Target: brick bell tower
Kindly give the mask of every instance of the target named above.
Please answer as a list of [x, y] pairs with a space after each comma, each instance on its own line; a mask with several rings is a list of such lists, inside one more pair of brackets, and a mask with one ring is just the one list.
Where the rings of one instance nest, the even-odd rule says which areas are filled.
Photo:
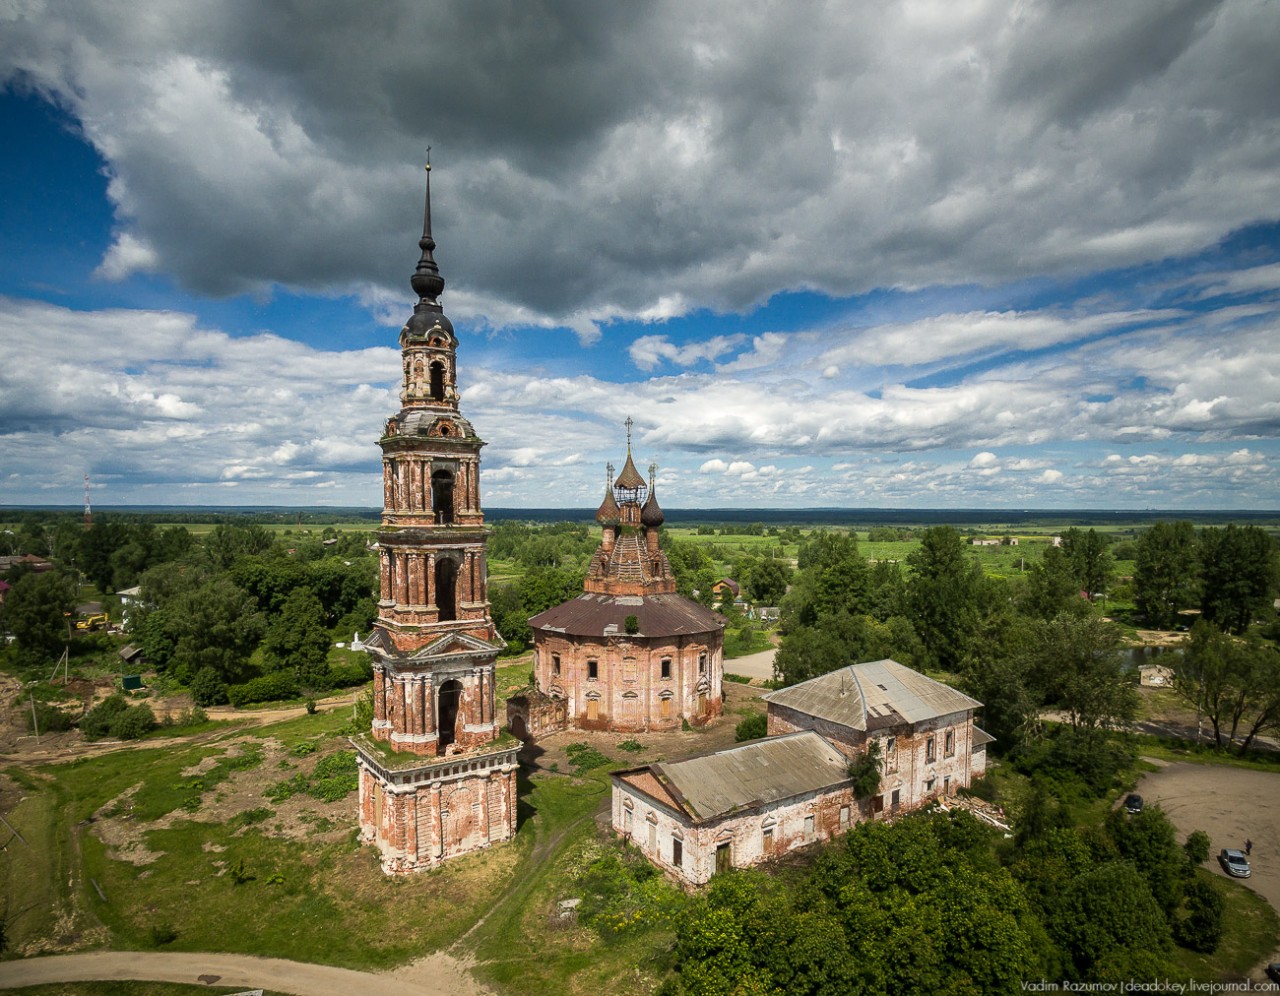
[[486, 537], [479, 490], [481, 440], [459, 411], [456, 375], [456, 335], [438, 300], [445, 284], [432, 254], [429, 162], [421, 256], [410, 282], [418, 301], [399, 335], [403, 374], [400, 411], [387, 421], [382, 437], [384, 500], [379, 542], [381, 578], [378, 621], [365, 644], [374, 661], [374, 708], [371, 732], [352, 738], [358, 754], [361, 836], [381, 849], [383, 870], [390, 874], [408, 873], [510, 838], [516, 826], [516, 755], [520, 743], [501, 731], [495, 713], [495, 659], [503, 644], [492, 620], [487, 596]]

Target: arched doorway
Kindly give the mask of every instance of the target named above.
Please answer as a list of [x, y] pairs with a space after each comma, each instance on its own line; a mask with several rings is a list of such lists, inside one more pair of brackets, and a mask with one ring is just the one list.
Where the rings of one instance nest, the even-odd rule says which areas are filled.
[[442, 750], [456, 741], [456, 729], [463, 687], [459, 680], [453, 679], [442, 684], [438, 693], [437, 726], [439, 748]]
[[457, 577], [457, 564], [451, 558], [442, 556], [436, 560], [435, 571], [435, 596], [439, 621], [454, 621], [457, 617], [457, 599], [456, 595]]
[[522, 742], [528, 742], [530, 738], [528, 732], [526, 722], [523, 716], [517, 714], [511, 718], [509, 725], [510, 733]]

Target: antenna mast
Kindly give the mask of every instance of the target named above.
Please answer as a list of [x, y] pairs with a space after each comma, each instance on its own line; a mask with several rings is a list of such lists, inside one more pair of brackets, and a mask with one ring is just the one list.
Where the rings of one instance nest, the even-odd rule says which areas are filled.
[[87, 531], [93, 527], [90, 494], [90, 485], [89, 476], [86, 472], [84, 476], [84, 527]]

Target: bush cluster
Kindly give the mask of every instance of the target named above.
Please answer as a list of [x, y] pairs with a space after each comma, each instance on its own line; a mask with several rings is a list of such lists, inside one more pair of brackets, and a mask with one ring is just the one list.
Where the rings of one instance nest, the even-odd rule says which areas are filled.
[[132, 707], [123, 695], [116, 694], [109, 697], [86, 712], [80, 721], [80, 729], [87, 739], [94, 740], [110, 736], [116, 739], [127, 740], [140, 738], [157, 726], [156, 719], [149, 705], [143, 703]]

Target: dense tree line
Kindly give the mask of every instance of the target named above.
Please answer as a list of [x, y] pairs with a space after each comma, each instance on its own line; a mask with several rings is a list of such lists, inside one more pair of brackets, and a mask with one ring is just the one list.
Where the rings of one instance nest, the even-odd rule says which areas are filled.
[[1033, 980], [1112, 981], [1162, 978], [1169, 974], [1167, 955], [1174, 943], [1202, 952], [1215, 949], [1222, 930], [1222, 897], [1208, 878], [1195, 872], [1209, 851], [1203, 833], [1179, 848], [1172, 825], [1156, 806], [1136, 816], [1115, 811], [1102, 828], [1078, 829], [1065, 824], [1061, 812], [1041, 812], [1038, 824], [1000, 847], [991, 830], [966, 812], [931, 811], [888, 823], [866, 822], [823, 849], [809, 869], [783, 877], [751, 869], [719, 875], [675, 917], [676, 977], [663, 988], [668, 993], [1016, 993]]
[[1164, 628], [1173, 627], [1181, 610], [1199, 608], [1202, 617], [1227, 632], [1243, 635], [1255, 620], [1266, 614], [1277, 585], [1277, 552], [1274, 540], [1262, 529], [1253, 525], [1204, 528], [1198, 534], [1190, 522], [1182, 521], [1154, 525], [1138, 536], [1133, 591], [1138, 610], [1150, 625]]
[[[129, 638], [141, 646], [149, 663], [162, 675], [190, 688], [199, 705], [225, 701], [231, 688], [262, 677], [285, 675], [292, 694], [366, 680], [368, 667], [331, 667], [328, 654], [335, 639], [349, 639], [357, 631], [367, 633], [376, 615], [376, 556], [366, 548], [367, 536], [327, 528], [320, 534], [276, 537], [261, 525], [223, 522], [199, 540], [181, 526], [161, 528], [135, 517], [100, 516], [89, 531], [76, 521], [77, 534], [67, 537], [62, 548], [91, 582], [107, 591], [138, 582], [141, 597], [131, 600], [128, 615]], [[76, 601], [74, 573], [66, 568], [39, 573], [21, 567], [13, 573], [1, 620], [16, 640], [8, 655], [18, 666], [44, 666], [68, 644], [86, 640], [71, 628]]]

